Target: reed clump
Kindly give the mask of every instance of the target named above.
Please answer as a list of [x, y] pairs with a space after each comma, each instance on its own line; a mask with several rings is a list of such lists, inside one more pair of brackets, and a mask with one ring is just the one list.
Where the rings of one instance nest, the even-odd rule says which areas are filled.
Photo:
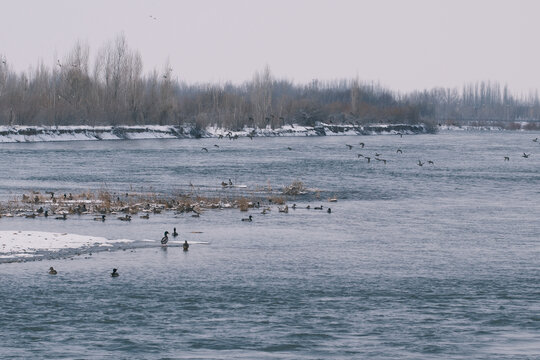
[[285, 195], [289, 195], [289, 196], [305, 194], [307, 193], [307, 189], [302, 181], [296, 180], [291, 184], [283, 188], [282, 193]]

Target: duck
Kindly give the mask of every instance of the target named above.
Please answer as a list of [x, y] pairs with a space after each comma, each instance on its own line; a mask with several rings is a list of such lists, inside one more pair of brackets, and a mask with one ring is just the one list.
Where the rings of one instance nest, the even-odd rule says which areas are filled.
[[164, 247], [168, 242], [168, 231], [166, 231], [165, 230], [164, 235], [161, 240], [161, 243]]
[[104, 222], [105, 220], [106, 215], [101, 215], [101, 217], [94, 217], [94, 219], [92, 220], [96, 221], [100, 221]]
[[52, 267], [50, 267], [48, 273], [51, 275], [57, 275], [57, 271]]
[[173, 231], [172, 235], [173, 237], [177, 237], [178, 235], [177, 230], [176, 232], [176, 228], [174, 228]]
[[510, 161], [510, 160], [509, 156], [504, 156], [504, 161]]
[[331, 211], [331, 208], [328, 208], [327, 210], [327, 214], [328, 212], [330, 215]]
[[186, 239], [185, 242], [183, 244], [183, 251], [188, 251], [189, 247], [189, 245]]
[[318, 207], [314, 207], [315, 210], [323, 210], [323, 206], [322, 205]]
[[347, 149], [352, 150], [353, 146], [348, 144], [344, 144], [349, 148]]
[[119, 275], [119, 273], [118, 273], [116, 268], [113, 268], [113, 270], [111, 274], [112, 277], [118, 277]]
[[419, 160], [418, 161], [417, 165], [419, 166], [423, 166], [425, 164], [423, 163]]
[[279, 212], [288, 213], [288, 207], [286, 204], [284, 207], [280, 208], [278, 208], [278, 210]]
[[402, 154], [403, 153], [401, 149], [399, 147], [396, 151], [396, 153], [398, 153]]
[[119, 220], [124, 221], [131, 221], [131, 216], [126, 214], [126, 215], [122, 217], [118, 217]]
[[146, 215], [141, 215], [140, 218], [143, 219], [149, 219], [149, 213], [144, 214]]
[[242, 218], [241, 221], [253, 222], [252, 221], [252, 215], [248, 215], [250, 216], [247, 218]]
[[67, 220], [67, 216], [64, 212], [61, 217], [57, 217], [54, 219], [61, 220]]

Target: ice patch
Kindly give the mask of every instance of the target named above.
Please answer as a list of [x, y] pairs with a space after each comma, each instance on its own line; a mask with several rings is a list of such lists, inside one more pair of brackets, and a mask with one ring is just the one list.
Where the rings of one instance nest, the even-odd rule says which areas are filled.
[[57, 233], [33, 231], [0, 231], [0, 258], [17, 258], [39, 256], [34, 254], [39, 251], [47, 251], [54, 252], [62, 250], [77, 249], [82, 249], [92, 247], [111, 247], [118, 243], [129, 243], [134, 241], [127, 239], [119, 239], [111, 240], [101, 237], [63, 233]]

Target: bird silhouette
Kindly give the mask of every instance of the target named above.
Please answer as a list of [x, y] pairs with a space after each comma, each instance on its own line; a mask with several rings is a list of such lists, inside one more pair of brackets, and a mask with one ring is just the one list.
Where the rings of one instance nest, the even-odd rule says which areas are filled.
[[361, 142], [358, 144], [362, 147], [360, 148], [364, 148], [365, 144], [362, 142]]
[[423, 166], [425, 164], [423, 163], [419, 160], [418, 161], [417, 165], [419, 166]]
[[214, 143], [214, 147], [219, 148], [219, 145], [215, 144]]
[[252, 215], [248, 215], [250, 216], [247, 218], [242, 218], [241, 220], [245, 222], [252, 222]]
[[434, 165], [434, 162], [432, 160], [428, 160], [428, 164]]
[[531, 141], [535, 142], [538, 142], [538, 138], [536, 138]]
[[201, 151], [205, 151], [208, 152], [208, 149], [206, 147], [202, 147]]
[[353, 146], [348, 144], [345, 145], [350, 149], [348, 150], [352, 150]]
[[358, 158], [363, 157], [365, 157], [361, 154], [357, 154], [357, 156]]
[[523, 158], [527, 158], [531, 155], [529, 154], [527, 154], [524, 152], [522, 156]]
[[165, 230], [164, 235], [161, 240], [161, 244], [164, 245], [166, 245], [168, 242], [168, 231], [166, 231]]
[[403, 153], [401, 149], [398, 148], [396, 152], [397, 153], [403, 154], [401, 153]]
[[370, 157], [365, 157], [367, 161], [367, 163], [370, 163], [371, 159]]
[[292, 150], [292, 148], [291, 147], [287, 147], [288, 150]]
[[507, 156], [505, 156], [504, 159], [504, 161], [508, 161], [511, 159]]

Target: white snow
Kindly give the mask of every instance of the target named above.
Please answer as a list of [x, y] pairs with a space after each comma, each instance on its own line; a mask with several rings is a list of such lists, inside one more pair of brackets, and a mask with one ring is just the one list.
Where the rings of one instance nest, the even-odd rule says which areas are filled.
[[[190, 125], [176, 126], [143, 125], [139, 126], [24, 126], [0, 126], [0, 143], [58, 141], [91, 140], [149, 139], [193, 138], [191, 131], [194, 127]], [[348, 124], [336, 125], [318, 122], [316, 126], [285, 125], [279, 128], [273, 129], [269, 126], [262, 128], [245, 127], [238, 131], [232, 131], [214, 126], [210, 126], [198, 132], [199, 136], [204, 137], [232, 136], [245, 137], [252, 135], [265, 137], [280, 136], [316, 136], [324, 134], [341, 136], [346, 135], [396, 134], [395, 127], [408, 126], [397, 124], [392, 125], [380, 124], [361, 126], [355, 126]], [[404, 130], [403, 133], [418, 133], [418, 130]]]
[[82, 249], [95, 246], [108, 247], [113, 246], [114, 243], [127, 243], [132, 242], [134, 240], [122, 239], [111, 240], [101, 237], [63, 233], [59, 233], [32, 231], [0, 231], [0, 258], [17, 258], [33, 256], [37, 251], [55, 251], [73, 249]]

